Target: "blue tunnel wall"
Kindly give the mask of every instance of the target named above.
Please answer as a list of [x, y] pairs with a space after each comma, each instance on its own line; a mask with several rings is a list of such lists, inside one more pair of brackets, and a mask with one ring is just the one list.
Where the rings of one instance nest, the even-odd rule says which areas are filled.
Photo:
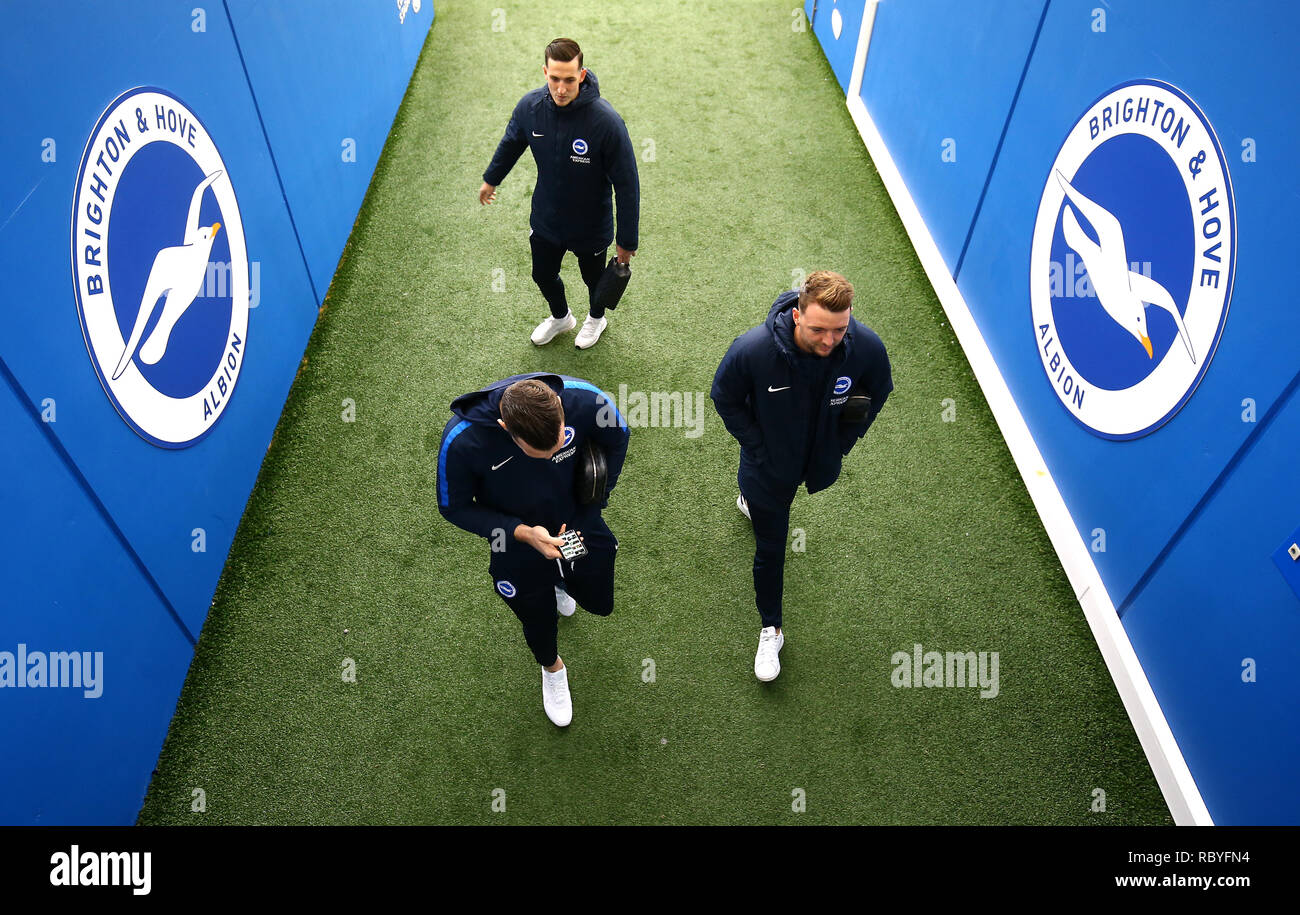
[[[205, 4], [144, 0], [123, 7], [82, 0], [58, 5], [8, 4], [0, 13], [0, 67], [6, 87], [0, 143], [0, 272], [5, 286], [0, 344], [1, 514], [0, 673], [0, 824], [117, 824], [134, 822], [232, 541], [321, 305], [435, 14], [432, 0], [367, 5], [338, 0], [303, 5], [237, 0]], [[187, 269], [191, 222], [211, 228], [210, 263]], [[167, 332], [168, 309], [189, 275], [199, 290]], [[120, 378], [112, 377], [140, 313], [143, 335]], [[141, 301], [166, 272], [170, 292], [152, 312]], [[154, 336], [166, 345], [159, 360], [146, 359]], [[219, 171], [208, 188], [189, 206], [201, 179]]]
[[[1284, 3], [1054, 0], [1007, 2], [817, 0], [812, 26], [839, 81], [849, 93], [858, 29], [829, 30], [832, 11], [846, 23], [872, 17], [858, 92], [1068, 507], [1210, 814], [1217, 823], [1300, 823], [1300, 734], [1295, 713], [1300, 697], [1300, 565], [1286, 551], [1300, 536], [1300, 492], [1293, 460], [1300, 449], [1300, 316], [1287, 294], [1299, 186], [1289, 153], [1300, 136], [1291, 99], [1298, 69], [1291, 45], [1300, 28], [1300, 9]], [[1113, 330], [1088, 268], [1069, 251], [1054, 288], [1032, 257], [1040, 204], [1051, 222], [1052, 175], [1073, 150], [1084, 156], [1074, 179], [1122, 217], [1131, 265], [1173, 288], [1184, 320], [1204, 319], [1210, 346], [1184, 348], [1173, 320], [1148, 304], [1144, 313], [1157, 349], [1148, 357], [1134, 338]], [[1203, 114], [1209, 140], [1183, 149], [1169, 136], [1166, 157], [1151, 152], [1159, 143], [1108, 139], [1096, 103], [1115, 92], [1117, 137], [1126, 96], [1136, 100], [1167, 87], [1179, 94], [1179, 115]], [[1090, 422], [1115, 423], [1130, 403], [1143, 410], [1172, 388], [1172, 412], [1160, 423], [1121, 435], [1091, 426], [1064, 403], [1049, 358], [1061, 346], [1097, 380], [1088, 393], [1107, 404]], [[1150, 391], [1120, 378], [1133, 362], [1152, 375], [1184, 357], [1200, 365]], [[1224, 204], [1216, 213], [1188, 208], [1206, 188], [1202, 149], [1228, 173], [1208, 202]], [[1043, 335], [1033, 307], [1035, 289], [1050, 289], [1051, 334]], [[1222, 290], [1221, 312], [1209, 300], [1188, 298]], [[1089, 116], [1099, 116], [1099, 136], [1089, 134]]]

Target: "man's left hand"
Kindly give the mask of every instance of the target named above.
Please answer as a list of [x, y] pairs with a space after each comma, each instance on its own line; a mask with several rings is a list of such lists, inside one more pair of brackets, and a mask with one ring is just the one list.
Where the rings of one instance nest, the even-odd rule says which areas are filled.
[[636, 251], [626, 249], [616, 244], [618, 262], [624, 264], [629, 264], [631, 257], [635, 256]]

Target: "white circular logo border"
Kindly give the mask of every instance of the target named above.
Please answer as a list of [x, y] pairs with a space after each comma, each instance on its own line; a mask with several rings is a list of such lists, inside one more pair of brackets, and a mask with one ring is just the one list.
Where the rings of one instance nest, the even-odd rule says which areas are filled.
[[[1229, 310], [1236, 263], [1237, 222], [1230, 174], [1217, 136], [1201, 108], [1176, 86], [1159, 80], [1142, 79], [1125, 82], [1107, 91], [1086, 108], [1068, 132], [1047, 175], [1034, 225], [1029, 278], [1034, 340], [1052, 392], [1075, 420], [1091, 432], [1108, 439], [1129, 440], [1150, 434], [1172, 419], [1191, 397], [1214, 357]], [[1051, 247], [1065, 192], [1054, 178], [1057, 169], [1069, 181], [1098, 145], [1090, 136], [1089, 120], [1131, 93], [1136, 86], [1150, 91], [1152, 98], [1186, 108], [1194, 115], [1183, 150], [1188, 161], [1203, 149], [1207, 153], [1198, 178], [1189, 180], [1185, 164], [1170, 156], [1186, 186], [1196, 230], [1191, 293], [1183, 317], [1196, 354], [1202, 354], [1194, 365], [1181, 345], [1171, 346], [1151, 374], [1134, 386], [1117, 392], [1088, 385], [1081, 407], [1065, 395], [1057, 377], [1082, 378], [1056, 337], [1050, 290]], [[1230, 242], [1218, 265], [1203, 264], [1199, 196], [1215, 186], [1221, 193], [1215, 213], [1229, 223], [1228, 232], [1216, 235]], [[1126, 133], [1149, 137], [1169, 154], [1165, 135], [1156, 124], [1139, 123], [1135, 120], [1106, 127], [1104, 141]], [[1195, 275], [1204, 265], [1220, 269], [1219, 288], [1198, 285]], [[1049, 324], [1050, 354], [1039, 328]], [[1051, 356], [1058, 355], [1062, 363], [1051, 368]], [[1129, 260], [1140, 259], [1129, 249]]]
[[[201, 119], [178, 97], [157, 87], [136, 87], [123, 92], [108, 105], [91, 132], [80, 163], [73, 201], [71, 254], [78, 315], [87, 349], [100, 383], [122, 419], [141, 437], [160, 447], [176, 449], [194, 445], [210, 433], [228, 405], [245, 360], [250, 297], [248, 260], [242, 218], [227, 166]], [[231, 256], [229, 287], [232, 300], [231, 324], [221, 358], [203, 389], [188, 398], [173, 398], [158, 391], [145, 378], [133, 360], [115, 382], [110, 373], [126, 344], [116, 318], [117, 303], [113, 303], [108, 256], [113, 201], [120, 177], [132, 157], [154, 142], [170, 142], [191, 157], [206, 176], [219, 169], [224, 174], [208, 188], [217, 198]], [[103, 149], [102, 142], [112, 135], [120, 119], [132, 136], [129, 144], [119, 144], [123, 154], [111, 164], [114, 171], [102, 201], [88, 189], [93, 182], [87, 169], [94, 151]], [[174, 108], [191, 119], [197, 140], [194, 149], [182, 142], [179, 134], [156, 128], [154, 105]], [[102, 280], [103, 291], [90, 297], [85, 286], [89, 271], [80, 255], [87, 242], [99, 246], [102, 267], [92, 268]], [[97, 226], [89, 221], [87, 205], [93, 201], [105, 215]], [[142, 136], [136, 125], [135, 109], [140, 107], [151, 129]], [[235, 367], [229, 367], [230, 343], [237, 336], [241, 342]], [[204, 418], [204, 402], [214, 391], [221, 398]], [[88, 226], [103, 237], [94, 242], [81, 231]], [[224, 394], [220, 393], [219, 382], [223, 377], [227, 382]]]

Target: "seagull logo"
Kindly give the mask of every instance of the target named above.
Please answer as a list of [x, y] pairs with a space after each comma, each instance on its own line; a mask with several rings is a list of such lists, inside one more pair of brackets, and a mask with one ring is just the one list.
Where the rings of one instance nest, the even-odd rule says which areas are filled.
[[1102, 439], [1127, 440], [1151, 434], [1175, 417], [1196, 391], [1218, 347], [1228, 315], [1235, 270], [1237, 230], [1233, 191], [1226, 158], [1207, 116], [1182, 90], [1165, 82], [1144, 79], [1123, 83], [1102, 94], [1068, 126], [1065, 139], [1046, 169], [1030, 248], [1029, 291], [1034, 343], [1053, 394], [1076, 422]]
[[210, 434], [229, 404], [244, 364], [250, 309], [250, 273], [241, 214], [235, 192], [235, 179], [199, 115], [178, 97], [162, 88], [142, 87], [125, 91], [110, 103], [91, 130], [77, 173], [71, 220], [71, 260], [78, 315], [87, 352], [106, 395], [125, 423], [150, 444], [171, 449], [188, 447]]
[[1080, 255], [1096, 290], [1096, 295], [1106, 314], [1140, 342], [1149, 358], [1154, 358], [1152, 345], [1146, 330], [1145, 304], [1155, 305], [1165, 310], [1176, 324], [1183, 344], [1191, 361], [1196, 361], [1192, 343], [1177, 307], [1167, 290], [1157, 282], [1129, 268], [1123, 231], [1118, 219], [1103, 207], [1076, 191], [1058, 170], [1054, 174], [1070, 202], [1082, 212], [1097, 234], [1101, 244], [1094, 244], [1081, 227], [1070, 206], [1065, 207], [1063, 217], [1065, 238], [1071, 248]]
[[161, 249], [154, 259], [129, 339], [112, 376], [113, 381], [120, 378], [133, 356], [160, 297], [165, 296], [161, 315], [150, 336], [140, 351], [140, 359], [150, 366], [158, 363], [165, 353], [170, 335], [177, 321], [193, 303], [203, 286], [207, 271], [209, 255], [221, 225], [218, 221], [209, 226], [198, 226], [200, 205], [205, 190], [223, 174], [218, 170], [198, 184], [191, 196], [182, 245]]

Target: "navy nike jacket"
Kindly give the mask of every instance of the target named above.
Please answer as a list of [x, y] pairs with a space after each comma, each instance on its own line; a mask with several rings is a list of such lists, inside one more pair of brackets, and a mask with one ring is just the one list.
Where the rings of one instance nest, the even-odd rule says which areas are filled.
[[[876, 333], [853, 317], [840, 344], [826, 357], [808, 356], [794, 344], [791, 310], [798, 304], [798, 292], [781, 294], [773, 305], [765, 322], [735, 339], [717, 369], [711, 392], [717, 412], [750, 461], [757, 465], [763, 475], [790, 485], [805, 481], [810, 494], [830, 486], [840, 473], [842, 459], [868, 430], [893, 388], [890, 364], [883, 343]], [[839, 416], [849, 395], [867, 394], [872, 400], [865, 422], [841, 428]]]
[[[531, 373], [508, 377], [485, 388], [456, 398], [451, 405], [453, 416], [444, 429], [437, 462], [438, 503], [441, 514], [453, 524], [491, 540], [494, 529], [502, 529], [509, 539], [518, 525], [541, 525], [554, 534], [586, 507], [578, 505], [575, 495], [575, 477], [578, 451], [590, 437], [604, 448], [607, 458], [608, 479], [606, 502], [617, 481], [626, 455], [629, 431], [612, 398], [587, 381], [555, 374]], [[560, 396], [564, 412], [565, 446], [549, 459], [529, 458], [498, 423], [500, 398], [510, 384], [528, 378], [540, 378]]]
[[533, 193], [530, 226], [539, 236], [568, 249], [587, 253], [605, 250], [614, 234], [611, 187], [618, 195], [618, 245], [630, 251], [638, 248], [639, 184], [635, 152], [623, 120], [601, 95], [595, 74], [588, 70], [577, 97], [563, 108], [556, 105], [545, 86], [527, 93], [516, 105], [504, 135], [482, 180], [491, 185], [500, 186], [525, 149], [531, 148], [537, 167], [537, 182]]

